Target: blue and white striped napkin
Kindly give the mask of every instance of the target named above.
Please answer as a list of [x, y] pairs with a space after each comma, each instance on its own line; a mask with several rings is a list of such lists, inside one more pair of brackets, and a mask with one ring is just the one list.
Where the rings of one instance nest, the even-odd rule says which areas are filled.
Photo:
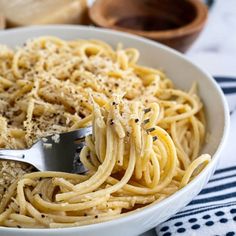
[[222, 154], [218, 168], [207, 185], [192, 202], [170, 219], [155, 228], [158, 236], [199, 236], [197, 235], [206, 236], [236, 236], [236, 147], [236, 78], [215, 77], [216, 81], [218, 82], [225, 94], [230, 107], [231, 121], [230, 135], [228, 143]]

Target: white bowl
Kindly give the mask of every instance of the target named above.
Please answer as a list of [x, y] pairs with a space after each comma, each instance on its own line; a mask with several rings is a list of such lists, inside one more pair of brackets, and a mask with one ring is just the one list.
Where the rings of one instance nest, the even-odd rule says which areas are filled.
[[174, 82], [176, 86], [182, 89], [189, 89], [194, 81], [198, 81], [200, 95], [204, 103], [207, 117], [207, 128], [210, 133], [209, 142], [204, 146], [202, 151], [210, 154], [213, 158], [212, 162], [187, 186], [161, 202], [145, 208], [128, 216], [102, 223], [79, 227], [58, 229], [20, 229], [0, 227], [0, 236], [52, 236], [60, 236], [64, 235], [69, 236], [91, 236], [100, 235], [107, 236], [111, 235], [115, 236], [126, 235], [137, 235], [154, 227], [172, 216], [192, 200], [201, 190], [208, 181], [215, 169], [228, 134], [229, 126], [229, 113], [226, 101], [220, 89], [212, 77], [201, 69], [192, 63], [181, 54], [167, 47], [152, 41], [139, 37], [119, 32], [91, 27], [71, 26], [36, 26], [38, 27], [21, 28], [5, 31], [0, 33], [0, 43], [9, 45], [13, 47], [22, 45], [27, 39], [45, 35], [53, 35], [65, 39], [74, 39], [78, 38], [89, 39], [94, 38], [102, 40], [114, 46], [121, 42], [127, 47], [135, 47], [140, 51], [141, 55], [140, 63], [152, 67], [164, 68], [167, 74]]

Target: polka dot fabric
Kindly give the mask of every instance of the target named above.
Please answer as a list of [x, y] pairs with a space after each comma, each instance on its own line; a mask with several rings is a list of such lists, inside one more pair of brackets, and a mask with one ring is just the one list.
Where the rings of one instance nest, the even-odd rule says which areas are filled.
[[223, 236], [223, 235], [227, 236], [236, 235], [236, 202], [231, 202], [233, 203], [229, 205], [223, 206], [222, 205], [220, 210], [216, 209], [209, 209], [209, 207], [205, 207], [202, 212], [194, 214], [190, 216], [185, 216], [181, 217], [183, 211], [181, 212], [156, 228], [157, 234], [159, 236], [196, 236], [200, 235], [205, 236], [205, 235], [210, 236]]
[[[231, 86], [232, 79], [229, 79], [220, 77], [216, 79], [219, 84], [222, 84], [222, 88], [225, 93], [230, 106], [231, 124], [230, 136], [228, 140], [231, 141], [222, 156], [222, 160], [225, 156], [227, 160], [227, 164], [223, 159], [220, 163], [220, 168], [215, 173], [207, 185], [192, 202], [174, 216], [157, 227], [156, 228], [157, 236], [236, 236], [236, 153], [235, 149], [236, 131], [236, 90], [228, 89], [227, 86]], [[234, 84], [236, 83], [236, 79], [233, 80]], [[232, 94], [228, 92], [232, 90]]]

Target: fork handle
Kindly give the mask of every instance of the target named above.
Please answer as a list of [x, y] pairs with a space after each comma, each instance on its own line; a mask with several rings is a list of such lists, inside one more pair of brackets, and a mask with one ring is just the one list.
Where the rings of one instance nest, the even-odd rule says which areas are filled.
[[8, 160], [23, 161], [24, 161], [26, 150], [22, 149], [24, 150], [11, 150], [5, 149], [7, 150], [0, 150], [0, 159]]

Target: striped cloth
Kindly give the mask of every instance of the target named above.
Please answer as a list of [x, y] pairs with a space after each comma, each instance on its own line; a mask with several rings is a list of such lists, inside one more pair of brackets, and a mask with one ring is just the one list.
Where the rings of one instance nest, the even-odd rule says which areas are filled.
[[230, 107], [231, 121], [231, 125], [229, 143], [231, 139], [233, 142], [228, 144], [223, 152], [218, 168], [207, 185], [192, 202], [170, 219], [155, 228], [158, 236], [232, 236], [236, 235], [236, 159], [235, 155], [236, 147], [235, 149], [236, 131], [236, 78], [215, 77], [216, 81], [218, 82], [225, 94]]

